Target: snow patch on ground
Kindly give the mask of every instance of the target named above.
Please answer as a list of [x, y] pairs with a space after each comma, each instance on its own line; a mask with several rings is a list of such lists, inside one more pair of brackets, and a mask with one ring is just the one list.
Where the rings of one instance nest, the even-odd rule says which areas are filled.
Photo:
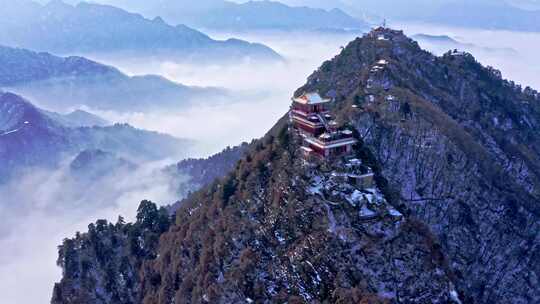
[[321, 190], [323, 189], [323, 180], [320, 176], [316, 176], [313, 178], [313, 182], [312, 184], [307, 190], [309, 193], [314, 194], [322, 194]]
[[4, 136], [10, 134], [15, 133], [21, 130], [19, 129], [21, 128], [17, 129], [5, 132], [5, 133], [0, 134], [0, 136]]
[[400, 212], [393, 208], [389, 208], [389, 214], [392, 216], [397, 217], [401, 217], [403, 216]]
[[373, 211], [366, 206], [365, 205], [361, 208], [360, 212], [360, 216], [363, 217], [368, 217], [375, 216], [377, 213]]
[[[461, 304], [462, 304], [462, 303], [459, 298], [459, 296], [457, 292], [453, 286], [451, 286], [450, 295], [451, 299], [455, 302], [453, 303]], [[452, 283], [451, 285], [453, 285]]]
[[329, 224], [328, 231], [331, 233], [335, 233], [337, 224], [333, 213], [330, 207], [326, 204], [324, 204], [325, 209], [326, 209], [329, 222]]

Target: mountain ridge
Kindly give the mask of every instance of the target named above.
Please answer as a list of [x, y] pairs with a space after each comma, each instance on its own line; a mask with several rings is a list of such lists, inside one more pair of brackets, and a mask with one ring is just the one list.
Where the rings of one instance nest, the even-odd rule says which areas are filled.
[[[0, 93], [0, 159], [5, 165], [0, 168], [0, 181], [4, 182], [15, 175], [32, 167], [55, 168], [64, 159], [85, 149], [100, 149], [110, 152], [134, 162], [158, 160], [175, 155], [179, 157], [186, 154], [193, 145], [192, 141], [179, 139], [161, 133], [140, 130], [126, 124], [117, 124], [102, 127], [98, 126], [68, 127], [61, 121], [55, 121], [54, 115], [48, 116], [45, 111], [39, 109], [23, 98], [13, 93]], [[153, 149], [157, 145], [161, 149]]]
[[79, 56], [61, 57], [44, 52], [36, 52], [24, 49], [0, 46], [0, 86], [38, 101], [43, 106], [50, 109], [78, 108], [85, 106], [96, 109], [115, 110], [124, 110], [159, 109], [190, 105], [195, 100], [211, 97], [219, 98], [227, 95], [226, 89], [196, 87], [188, 86], [173, 82], [161, 76], [155, 75], [149, 75], [129, 76], [112, 66], [106, 65]]
[[[349, 106], [357, 106], [350, 112], [342, 111], [343, 119], [349, 119], [380, 160], [385, 175], [393, 187], [400, 190], [403, 201], [418, 218], [429, 224], [434, 233], [442, 240], [441, 244], [462, 281], [457, 288], [466, 294], [466, 300], [485, 304], [493, 301], [525, 303], [535, 299], [535, 292], [528, 278], [535, 271], [533, 252], [539, 243], [526, 231], [534, 231], [538, 225], [538, 146], [539, 142], [534, 130], [539, 118], [539, 93], [530, 87], [523, 88], [511, 81], [504, 80], [501, 73], [494, 68], [481, 66], [470, 53], [450, 52], [440, 57], [436, 57], [420, 49], [418, 44], [397, 31], [377, 29], [364, 38], [355, 40], [336, 58], [323, 64], [320, 70], [312, 75], [303, 90], [319, 88], [323, 92], [328, 92]], [[519, 239], [529, 245], [514, 255], [501, 248], [521, 248]], [[500, 225], [508, 227], [520, 227], [519, 232], [499, 230]], [[481, 262], [470, 264], [463, 256], [473, 256]], [[478, 246], [487, 246], [487, 252], [480, 254]], [[515, 287], [516, 279], [524, 283], [524, 288]], [[509, 265], [513, 265], [513, 278], [509, 278]], [[493, 259], [507, 261], [498, 265]], [[479, 245], [469, 243], [471, 239], [477, 240]], [[359, 69], [364, 73], [353, 72]]]
[[[149, 20], [138, 14], [133, 14], [112, 6], [93, 4], [83, 2], [73, 6], [60, 1], [55, 1], [42, 5], [25, 1], [18, 7], [13, 7], [6, 3], [0, 30], [0, 43], [59, 54], [122, 54], [126, 53], [143, 58], [151, 56], [177, 61], [195, 61], [200, 63], [205, 61], [224, 62], [238, 62], [239, 58], [250, 58], [254, 60], [262, 60], [279, 61], [283, 59], [277, 53], [268, 47], [257, 43], [250, 43], [242, 40], [228, 41], [214, 40], [203, 33], [183, 25], [173, 26], [166, 23], [161, 19]], [[18, 19], [12, 19], [13, 14]], [[31, 32], [26, 29], [33, 28]]]
[[[500, 71], [480, 65], [471, 54], [453, 52], [437, 57], [425, 51], [400, 31], [379, 28], [349, 43], [339, 55], [323, 64], [293, 96], [315, 91], [334, 99], [335, 107], [332, 111], [339, 125], [351, 127], [359, 143], [354, 148], [354, 162], [347, 158], [334, 160], [304, 159], [299, 149], [302, 140], [289, 126], [284, 116], [264, 138], [255, 142], [229, 175], [191, 195], [182, 202], [168, 231], [162, 234], [152, 256], [136, 267], [138, 290], [132, 293], [113, 277], [90, 271], [80, 278], [81, 261], [55, 286], [52, 303], [71, 303], [64, 295], [77, 295], [79, 300], [95, 299], [95, 290], [80, 287], [85, 282], [112, 281], [100, 303], [123, 302], [118, 296], [127, 293], [138, 303], [186, 303], [219, 302], [227, 303], [276, 302], [311, 303], [315, 302], [356, 303], [420, 302], [431, 303], [529, 303], [538, 301], [538, 234], [540, 210], [538, 206], [540, 141], [535, 131], [540, 122], [539, 93], [503, 79]], [[339, 178], [342, 172], [375, 172], [373, 187], [361, 188]], [[60, 264], [88, 253], [96, 261], [94, 252], [76, 251], [66, 256], [65, 245], [60, 248]]]
[[289, 6], [277, 1], [250, 1], [239, 3], [228, 1], [207, 1], [199, 3], [186, 3], [187, 1], [162, 1], [155, 3], [146, 3], [130, 1], [102, 1], [102, 2], [114, 5], [138, 12], [149, 17], [160, 16], [173, 23], [187, 24], [199, 28], [216, 29], [221, 30], [225, 29], [237, 31], [254, 30], [312, 30], [323, 28], [340, 30], [347, 29], [368, 29], [368, 24], [360, 19], [354, 18], [339, 9], [324, 10], [307, 7]]
[[[340, 259], [332, 253], [338, 245], [334, 238], [351, 229], [350, 234], [359, 233], [347, 223], [339, 223], [340, 234], [332, 226], [333, 211], [342, 221], [350, 211], [342, 213], [334, 207], [326, 207], [318, 196], [322, 194], [307, 192], [303, 195], [311, 198], [304, 202], [295, 199], [291, 206], [282, 208], [283, 201], [293, 189], [284, 187], [288, 177], [278, 177], [290, 171], [291, 177], [298, 174], [301, 158], [290, 155], [299, 146], [285, 144], [287, 134], [278, 128], [279, 139], [269, 135], [253, 145], [251, 150], [237, 165], [234, 173], [190, 196], [177, 211], [176, 223], [171, 223], [173, 229], [161, 236], [158, 253], [142, 262], [143, 273], [142, 277], [143, 291], [137, 291], [127, 297], [141, 303], [163, 303], [173, 301], [181, 303], [204, 302], [248, 303], [252, 301], [280, 301], [307, 302], [317, 299], [332, 299], [346, 303], [355, 300], [383, 301], [389, 295], [370, 293], [367, 287], [341, 288], [332, 294], [332, 279], [356, 282], [350, 277], [341, 278], [338, 270], [333, 268], [331, 256]], [[60, 248], [59, 266], [74, 260], [73, 271], [62, 282], [56, 285], [52, 303], [70, 302], [63, 295], [85, 302], [91, 298], [101, 303], [123, 302], [126, 290], [116, 282], [111, 285], [111, 293], [96, 296], [91, 290], [71, 289], [71, 282], [76, 282], [80, 279], [98, 283], [104, 279], [100, 274], [90, 271], [82, 274], [81, 278], [72, 275], [80, 273], [81, 253], [65, 251], [70, 244], [66, 243]], [[372, 233], [388, 232], [388, 237], [414, 243], [430, 252], [426, 257], [422, 254], [408, 258], [418, 263], [432, 254], [440, 259], [437, 249], [429, 248], [430, 233], [421, 230], [411, 222], [400, 231], [395, 225], [402, 216], [378, 194], [376, 201], [383, 215], [376, 222], [378, 228], [370, 232], [370, 225], [366, 225], [365, 237]], [[428, 268], [424, 268], [424, 276], [416, 279], [435, 288], [429, 295], [434, 298], [451, 299], [451, 290], [445, 289], [444, 284], [450, 284], [451, 280], [444, 273], [436, 277]], [[360, 263], [369, 271], [382, 271], [381, 276], [392, 275], [374, 252], [370, 261], [361, 259], [353, 246], [351, 255], [358, 259], [339, 263]], [[289, 247], [300, 251], [294, 261], [273, 260], [274, 271], [266, 266], [275, 247]], [[304, 185], [304, 180], [324, 184], [316, 175], [317, 168], [311, 175], [306, 167], [305, 176], [295, 181]], [[229, 265], [219, 273], [220, 266], [206, 264], [212, 257], [227, 260]], [[259, 231], [241, 213], [264, 222], [264, 231]], [[121, 266], [115, 262], [106, 267], [119, 268], [132, 278], [131, 266]], [[226, 233], [223, 240], [215, 239], [216, 244], [212, 245], [214, 231], [225, 229]], [[408, 265], [398, 276], [410, 277], [414, 263]], [[250, 198], [252, 191], [257, 191], [260, 200], [242, 202], [242, 197]], [[182, 244], [182, 254], [177, 253], [175, 247], [166, 247], [169, 242]], [[384, 250], [384, 244], [374, 239], [373, 250]], [[361, 199], [351, 197], [351, 207], [355, 210], [354, 204], [365, 204]], [[301, 241], [296, 245], [293, 240], [295, 232], [300, 239], [305, 233], [305, 244]], [[193, 222], [195, 218], [204, 219], [206, 229]], [[302, 221], [302, 226], [287, 225], [287, 220]], [[311, 226], [308, 219], [302, 220], [303, 215], [313, 219], [322, 217]], [[195, 259], [195, 265], [181, 258], [193, 255]], [[274, 202], [270, 197], [276, 195], [276, 188], [285, 193], [281, 196], [276, 196]], [[234, 215], [239, 203], [243, 208], [240, 214]], [[328, 172], [324, 178], [329, 184], [333, 181]], [[92, 264], [101, 262], [94, 260], [94, 253], [90, 253]], [[328, 189], [336, 191], [340, 187], [335, 184]], [[302, 207], [295, 218], [293, 209]], [[202, 276], [209, 277], [211, 281], [196, 279]], [[264, 285], [256, 288], [251, 282]], [[275, 162], [287, 162], [278, 167]], [[202, 246], [200, 252], [192, 246]], [[442, 260], [433, 262], [443, 266]], [[344, 191], [342, 200], [349, 196]], [[198, 202], [213, 201], [208, 205]], [[404, 293], [403, 298], [408, 299], [410, 295]], [[293, 212], [289, 216], [280, 212]], [[280, 284], [292, 284], [288, 288]], [[413, 290], [418, 287], [407, 284]], [[243, 182], [251, 184], [248, 189]], [[324, 275], [324, 280], [315, 278]], [[268, 206], [264, 201], [268, 195]], [[383, 279], [377, 275], [376, 281]], [[296, 186], [299, 191], [304, 187]], [[272, 288], [273, 279], [276, 285]]]
[[59, 114], [59, 113], [42, 110], [43, 113], [61, 124], [66, 127], [91, 127], [95, 126], [102, 127], [112, 124], [110, 122], [98, 116], [88, 112], [81, 110], [76, 110], [66, 114]]

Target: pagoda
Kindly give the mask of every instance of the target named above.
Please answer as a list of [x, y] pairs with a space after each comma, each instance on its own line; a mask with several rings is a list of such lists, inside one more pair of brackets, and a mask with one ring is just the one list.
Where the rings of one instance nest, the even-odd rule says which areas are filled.
[[350, 154], [352, 151], [352, 146], [357, 143], [352, 131], [348, 130], [338, 130], [337, 125], [330, 113], [330, 109], [332, 100], [323, 98], [317, 93], [305, 93], [302, 95], [292, 99], [293, 103], [289, 113], [291, 124], [299, 133], [303, 138], [303, 144], [302, 149], [306, 155], [310, 155], [314, 154], [326, 158], [338, 157]]

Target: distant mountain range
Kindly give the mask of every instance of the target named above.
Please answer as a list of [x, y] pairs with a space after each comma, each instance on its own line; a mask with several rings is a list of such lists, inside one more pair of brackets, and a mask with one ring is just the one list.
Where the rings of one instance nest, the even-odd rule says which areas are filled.
[[62, 114], [50, 111], [42, 110], [43, 113], [62, 125], [66, 127], [76, 128], [77, 127], [92, 127], [96, 126], [101, 127], [111, 125], [111, 123], [104, 119], [98, 116], [88, 112], [81, 110], [76, 110], [71, 112], [67, 114]]
[[[457, 0], [453, 1], [445, 1], [441, 4], [434, 5], [425, 11], [415, 9], [413, 15], [400, 17], [399, 15], [394, 17], [406, 19], [410, 21], [418, 21], [444, 24], [453, 26], [490, 29], [503, 30], [528, 31], [540, 31], [540, 11], [535, 11], [525, 10], [509, 4], [505, 1], [499, 0], [478, 0], [474, 1], [462, 0]], [[396, 9], [391, 12], [396, 12]]]
[[214, 62], [219, 61], [237, 61], [247, 58], [258, 60], [282, 60], [278, 53], [263, 45], [234, 39], [222, 41], [212, 39], [203, 33], [183, 25], [173, 26], [166, 23], [160, 18], [146, 19], [140, 15], [129, 13], [121, 9], [110, 6], [84, 3], [73, 6], [58, 0], [54, 0], [44, 5], [27, 0], [0, 0], [2, 7], [0, 14], [0, 44], [15, 46], [61, 54], [118, 54], [134, 56], [153, 56], [178, 61]]
[[20, 170], [30, 167], [54, 168], [61, 161], [88, 149], [97, 149], [109, 152], [135, 163], [143, 161], [157, 160], [174, 156], [181, 158], [189, 155], [190, 150], [194, 143], [188, 140], [181, 140], [168, 135], [136, 129], [126, 124], [117, 124], [105, 127], [66, 127], [63, 120], [57, 121], [58, 114], [48, 115], [23, 98], [12, 93], [0, 93], [0, 164], [0, 182], [4, 181]]
[[[229, 147], [218, 153], [207, 158], [197, 159], [191, 158], [183, 160], [175, 165], [168, 166], [164, 169], [171, 180], [172, 186], [179, 197], [183, 198], [192, 192], [201, 188], [224, 176], [233, 169], [236, 164], [246, 153], [251, 145], [247, 143], [243, 143], [234, 147]], [[177, 209], [178, 205], [170, 207], [174, 210]]]
[[99, 149], [88, 149], [79, 153], [70, 164], [70, 172], [72, 176], [80, 179], [95, 180], [102, 178], [113, 172], [117, 173], [121, 170], [130, 171], [137, 169], [137, 165], [131, 162], [117, 156], [113, 153], [104, 151]]
[[391, 21], [422, 22], [462, 27], [522, 31], [540, 31], [540, 2], [532, 0], [439, 0], [435, 1], [423, 0], [398, 1], [394, 0], [337, 0], [333, 1], [315, 0], [282, 0], [282, 2], [294, 5], [307, 5], [324, 8], [337, 7], [356, 17], [377, 16], [381, 23], [385, 17]]
[[199, 28], [242, 31], [257, 30], [305, 30], [328, 29], [368, 29], [368, 24], [362, 20], [351, 16], [339, 9], [326, 10], [307, 7], [292, 7], [276, 1], [251, 1], [242, 3], [220, 0], [205, 0], [201, 1], [181, 0], [161, 0], [157, 1], [135, 0], [102, 0], [97, 2], [112, 4], [151, 17], [160, 16], [169, 22], [176, 24], [184, 24]]
[[471, 43], [467, 43], [461, 42], [457, 40], [446, 35], [438, 35], [418, 34], [411, 37], [420, 43], [425, 48], [438, 54], [441, 54], [449, 50], [456, 50], [478, 53], [482, 52], [485, 53], [495, 53], [503, 55], [517, 55], [517, 51], [511, 48], [494, 48], [482, 47]]
[[191, 87], [172, 82], [160, 76], [149, 75], [130, 77], [113, 67], [101, 64], [82, 57], [59, 57], [46, 53], [39, 53], [27, 50], [0, 46], [0, 86], [33, 99], [46, 108], [63, 110], [67, 108], [75, 108], [85, 105], [92, 108], [111, 110], [146, 110], [154, 108], [163, 109], [185, 105], [197, 99], [215, 98], [226, 94], [224, 89]]

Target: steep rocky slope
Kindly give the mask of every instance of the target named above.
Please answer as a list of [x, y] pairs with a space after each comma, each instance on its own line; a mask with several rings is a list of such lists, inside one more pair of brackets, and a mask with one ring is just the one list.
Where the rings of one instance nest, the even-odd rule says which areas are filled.
[[287, 126], [280, 126], [278, 136], [267, 136], [238, 164], [236, 169], [221, 182], [208, 187], [186, 200], [177, 212], [176, 222], [161, 239], [158, 258], [146, 264], [143, 270], [144, 303], [268, 303], [361, 302], [380, 303], [397, 298], [405, 302], [428, 301], [435, 303], [446, 303], [456, 296], [450, 272], [436, 242], [425, 226], [418, 222], [406, 219], [386, 199], [380, 188], [360, 190], [336, 178], [336, 173], [352, 170], [367, 170], [368, 158], [366, 150], [358, 149], [358, 157], [362, 157], [365, 165], [351, 168], [350, 163], [338, 161], [332, 164], [321, 162], [305, 163], [299, 155], [297, 139], [289, 137]]
[[102, 177], [106, 176], [112, 172], [117, 172], [120, 170], [124, 170], [128, 172], [135, 170], [137, 165], [117, 156], [113, 153], [104, 151], [97, 149], [88, 149], [80, 152], [70, 163], [70, 172], [74, 177], [90, 180], [96, 180]]
[[325, 64], [309, 78], [309, 83], [298, 91], [317, 89], [326, 94], [338, 97], [340, 115], [344, 121], [350, 121], [379, 160], [385, 176], [414, 216], [427, 223], [437, 236], [458, 278], [458, 288], [468, 295], [467, 302], [482, 303], [530, 303], [540, 301], [539, 277], [540, 269], [539, 245], [540, 213], [539, 197], [540, 137], [537, 132], [540, 121], [540, 95], [530, 88], [523, 89], [512, 82], [502, 79], [500, 72], [492, 68], [481, 66], [470, 54], [448, 53], [441, 57], [435, 57], [419, 48], [417, 44], [399, 32], [380, 29], [353, 42], [338, 56]]
[[[161, 237], [154, 256], [143, 261], [138, 269], [140, 289], [129, 294], [135, 303], [533, 303], [539, 302], [540, 249], [538, 192], [539, 140], [535, 131], [539, 122], [538, 93], [530, 88], [523, 89], [501, 77], [500, 72], [482, 66], [469, 54], [449, 53], [442, 57], [436, 57], [420, 49], [416, 43], [397, 31], [378, 29], [346, 46], [340, 55], [322, 65], [297, 92], [317, 91], [336, 100], [334, 112], [340, 124], [354, 128], [359, 144], [354, 148], [355, 160], [340, 159], [330, 162], [313, 159], [305, 162], [299, 151], [300, 139], [289, 129], [285, 117], [262, 139], [255, 142], [229, 175], [195, 193], [182, 202], [173, 224]], [[67, 275], [55, 288], [53, 303], [132, 303], [126, 300], [112, 302], [106, 297], [94, 302], [96, 290], [74, 302], [72, 298], [59, 296], [69, 291], [79, 296], [88, 291], [86, 279], [68, 280]], [[362, 173], [375, 172], [375, 186], [361, 189], [340, 178], [344, 172]], [[105, 290], [106, 295], [123, 292], [116, 278], [115, 284]], [[60, 256], [60, 266], [66, 261]]]
[[[353, 170], [363, 172], [376, 165], [367, 150], [359, 148], [356, 155], [364, 160], [364, 165], [341, 162], [330, 164], [322, 162], [305, 163], [298, 154], [298, 139], [289, 137], [287, 125], [277, 126], [278, 137], [270, 135], [257, 143], [229, 176], [200, 191], [184, 201], [177, 211], [176, 222], [161, 238], [155, 259], [149, 259], [144, 262], [140, 276], [142, 289], [131, 294], [139, 298], [134, 302], [155, 303], [213, 303], [290, 302], [294, 303], [326, 301], [345, 303], [364, 301], [371, 303], [382, 303], [396, 297], [405, 301], [430, 301], [434, 303], [447, 303], [458, 296], [453, 286], [453, 276], [435, 239], [426, 226], [419, 222], [404, 217], [385, 197], [386, 188], [383, 177], [378, 178], [381, 187], [361, 190], [339, 180], [333, 173]], [[53, 303], [73, 303], [72, 298], [57, 296], [86, 285], [89, 279], [82, 277], [75, 281], [65, 279], [71, 275], [64, 275], [64, 280], [56, 285]], [[97, 299], [94, 291], [88, 297], [78, 298], [82, 304]], [[119, 280], [115, 280], [106, 294], [116, 294]], [[94, 303], [131, 303], [127, 301], [112, 302], [104, 297]], [[61, 255], [59, 265], [66, 264]]]

